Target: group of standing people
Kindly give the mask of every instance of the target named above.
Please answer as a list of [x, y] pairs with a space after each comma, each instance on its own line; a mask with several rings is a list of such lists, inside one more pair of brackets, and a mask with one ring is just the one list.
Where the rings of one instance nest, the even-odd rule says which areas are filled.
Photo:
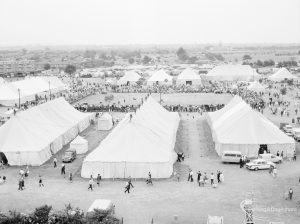
[[[210, 179], [210, 185], [215, 188], [216, 186], [217, 188], [217, 184], [219, 184], [222, 182], [224, 182], [224, 175], [221, 171], [217, 170], [216, 177], [215, 175], [212, 171], [210, 175], [209, 175], [205, 172], [202, 174], [199, 170], [197, 173], [197, 182], [200, 188], [201, 186], [205, 187], [204, 186], [209, 183], [208, 182]], [[188, 180], [189, 182], [193, 182], [194, 180], [193, 174], [194, 176], [194, 174], [192, 169], [189, 169]]]

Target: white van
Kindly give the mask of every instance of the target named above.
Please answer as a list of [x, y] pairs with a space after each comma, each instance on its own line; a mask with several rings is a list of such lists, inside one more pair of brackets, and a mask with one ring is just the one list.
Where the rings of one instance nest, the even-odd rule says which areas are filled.
[[262, 159], [268, 161], [270, 161], [274, 163], [281, 163], [283, 159], [281, 158], [283, 157], [278, 156], [268, 153], [264, 154], [259, 154], [258, 159]]
[[242, 158], [242, 153], [239, 151], [224, 151], [222, 155], [222, 162], [225, 163], [239, 163], [240, 161], [241, 156]]
[[293, 128], [293, 133], [292, 131], [294, 139], [297, 141], [299, 141], [300, 139], [300, 128]]

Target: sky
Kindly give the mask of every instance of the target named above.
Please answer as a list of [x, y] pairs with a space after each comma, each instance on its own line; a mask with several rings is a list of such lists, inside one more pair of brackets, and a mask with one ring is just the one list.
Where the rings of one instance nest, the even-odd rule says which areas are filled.
[[202, 44], [225, 43], [300, 43], [300, 0], [0, 0], [0, 46], [29, 45], [117, 45], [140, 44]]

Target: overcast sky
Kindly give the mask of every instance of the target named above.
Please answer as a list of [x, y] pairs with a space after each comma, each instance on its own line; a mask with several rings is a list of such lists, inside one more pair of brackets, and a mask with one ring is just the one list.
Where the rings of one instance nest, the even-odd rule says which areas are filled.
[[109, 44], [182, 44], [221, 43], [300, 43], [300, 0], [0, 0], [0, 46], [35, 44], [51, 45], [82, 44], [100, 45]]

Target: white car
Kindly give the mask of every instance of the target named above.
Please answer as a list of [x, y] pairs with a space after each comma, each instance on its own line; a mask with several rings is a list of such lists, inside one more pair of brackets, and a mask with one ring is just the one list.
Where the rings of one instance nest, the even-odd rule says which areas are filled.
[[261, 159], [275, 163], [281, 163], [283, 159], [282, 157], [278, 156], [268, 153], [264, 154], [259, 154], [258, 159]]
[[296, 141], [299, 141], [300, 139], [300, 128], [293, 128], [293, 136]]
[[293, 136], [293, 127], [290, 125], [285, 125], [283, 128], [284, 132], [289, 136]]
[[258, 170], [269, 169], [271, 165], [272, 166], [275, 168], [276, 166], [273, 162], [267, 161], [263, 159], [258, 159], [254, 160], [248, 163], [246, 163], [246, 167], [251, 170], [256, 170], [254, 171]]

